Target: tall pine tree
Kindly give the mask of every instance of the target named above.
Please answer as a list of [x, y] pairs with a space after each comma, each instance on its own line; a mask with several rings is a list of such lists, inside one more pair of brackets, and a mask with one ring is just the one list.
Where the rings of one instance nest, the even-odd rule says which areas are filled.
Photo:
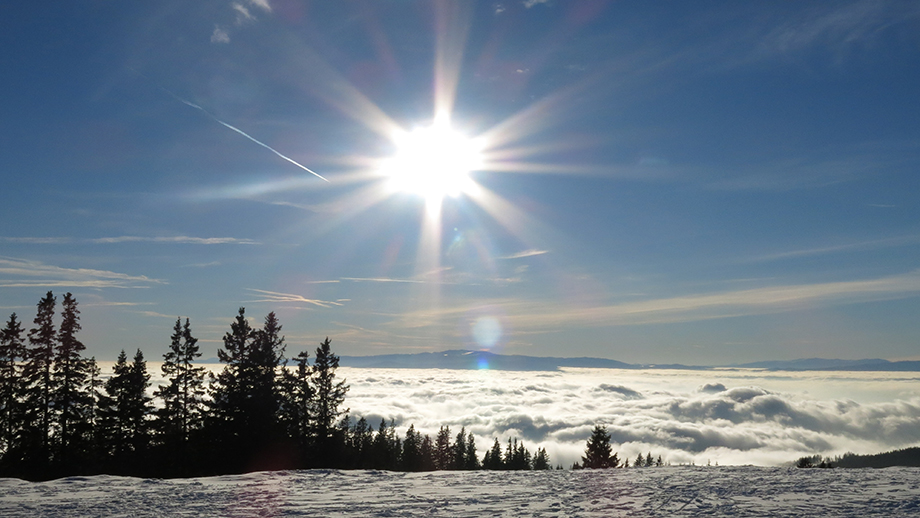
[[349, 388], [344, 379], [336, 382], [336, 371], [339, 365], [339, 358], [330, 351], [331, 340], [327, 337], [316, 350], [313, 373], [315, 391], [314, 424], [313, 436], [316, 442], [316, 447], [321, 449], [327, 447], [332, 435], [333, 425], [340, 416], [349, 411], [340, 409]]
[[177, 318], [171, 338], [170, 349], [165, 355], [161, 370], [168, 383], [158, 388], [154, 395], [163, 401], [163, 405], [157, 412], [157, 428], [161, 434], [161, 445], [164, 449], [165, 460], [171, 468], [181, 473], [186, 473], [191, 449], [192, 435], [202, 427], [205, 410], [205, 388], [204, 384], [205, 368], [194, 365], [194, 361], [201, 356], [196, 338], [192, 336], [189, 318], [182, 326], [181, 319]]
[[25, 407], [23, 432], [23, 444], [26, 463], [39, 472], [46, 472], [51, 459], [52, 409], [52, 398], [54, 391], [52, 372], [55, 348], [57, 337], [53, 322], [56, 300], [52, 292], [48, 291], [45, 297], [38, 302], [36, 316], [32, 323], [36, 326], [29, 331], [29, 344], [23, 369], [23, 377], [25, 388], [23, 401]]
[[23, 337], [24, 331], [14, 312], [10, 317], [6, 325], [0, 333], [0, 466], [7, 467], [18, 463], [19, 435], [23, 426], [23, 409], [22, 400], [24, 387], [22, 380], [22, 363], [25, 357], [26, 349]]
[[59, 461], [67, 471], [73, 462], [78, 462], [89, 453], [88, 448], [91, 432], [87, 420], [87, 413], [91, 411], [93, 403], [89, 381], [92, 364], [82, 356], [85, 346], [75, 335], [81, 330], [77, 302], [71, 293], [65, 293], [62, 303], [62, 320], [59, 330], [53, 368], [53, 386], [52, 403], [55, 409], [59, 437], [57, 443]]

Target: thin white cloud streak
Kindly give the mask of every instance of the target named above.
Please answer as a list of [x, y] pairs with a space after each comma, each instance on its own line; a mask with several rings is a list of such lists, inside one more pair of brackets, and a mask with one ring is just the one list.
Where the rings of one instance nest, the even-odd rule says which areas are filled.
[[867, 45], [883, 31], [892, 26], [904, 23], [920, 15], [920, 9], [910, 3], [894, 4], [884, 1], [856, 2], [833, 4], [833, 8], [828, 10], [812, 10], [808, 13], [776, 27], [760, 38], [756, 56], [763, 57], [805, 50], [819, 45], [824, 46], [839, 53], [843, 49], [857, 45]]
[[901, 299], [920, 295], [920, 269], [906, 274], [869, 280], [777, 286], [674, 297], [608, 305], [580, 306], [552, 301], [536, 301], [507, 298], [491, 300], [478, 299], [473, 303], [406, 312], [391, 324], [396, 326], [412, 324], [413, 328], [439, 325], [483, 308], [501, 308], [514, 329], [522, 332], [543, 329], [558, 329], [575, 325], [600, 327], [609, 326], [680, 323], [743, 316], [780, 313], [809, 307]]
[[260, 8], [268, 12], [272, 12], [272, 8], [268, 0], [249, 0], [251, 4]]
[[[174, 319], [178, 317], [175, 315], [168, 315], [153, 311], [131, 311], [134, 313], [149, 317], [160, 318], [165, 318]], [[177, 318], [182, 318], [181, 316]], [[203, 341], [202, 339], [198, 341]]]
[[232, 6], [235, 11], [237, 12], [240, 17], [237, 22], [238, 24], [242, 23], [247, 20], [254, 20], [255, 18], [246, 7], [239, 3], [234, 3]]
[[346, 277], [342, 277], [341, 280], [356, 282], [366, 282], [389, 283], [401, 283], [422, 284], [426, 283], [426, 281], [411, 279], [387, 278], [366, 278]]
[[207, 245], [230, 244], [255, 245], [260, 243], [256, 240], [227, 237], [204, 238], [185, 236], [149, 237], [145, 236], [116, 236], [114, 237], [92, 238], [52, 237], [0, 237], [2, 241], [25, 244], [113, 244], [135, 242], [141, 242], [175, 244], [188, 244]]
[[222, 263], [218, 261], [212, 261], [205, 263], [197, 263], [182, 265], [181, 268], [207, 268], [215, 266], [220, 266]]
[[303, 303], [325, 308], [336, 306], [342, 306], [345, 304], [335, 301], [327, 301], [316, 299], [309, 299], [299, 295], [276, 292], [257, 289], [247, 288], [246, 290], [262, 295], [266, 298], [246, 302], [268, 302]]
[[0, 287], [84, 287], [107, 288], [145, 288], [152, 284], [165, 284], [165, 281], [144, 276], [131, 275], [110, 271], [90, 269], [73, 269], [44, 264], [36, 261], [4, 257], [0, 257], [0, 275], [9, 275], [19, 277], [42, 277], [38, 280], [0, 280]]
[[155, 305], [158, 303], [152, 302], [85, 302], [81, 302], [80, 305], [82, 307], [122, 307], [126, 306], [130, 307], [137, 306], [144, 306]]
[[517, 259], [531, 257], [546, 254], [550, 252], [547, 250], [529, 249], [513, 254], [507, 256], [499, 257], [499, 259]]
[[911, 245], [916, 244], [920, 244], [920, 236], [914, 235], [910, 236], [903, 236], [885, 239], [874, 240], [831, 246], [782, 252], [773, 254], [768, 254], [750, 259], [751, 262], [765, 262], [784, 259], [828, 254], [852, 251], [862, 251]]

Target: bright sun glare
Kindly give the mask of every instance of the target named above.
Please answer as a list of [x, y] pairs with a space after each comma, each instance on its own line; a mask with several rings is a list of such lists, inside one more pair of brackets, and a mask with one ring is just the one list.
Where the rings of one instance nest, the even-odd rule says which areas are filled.
[[437, 122], [431, 126], [419, 128], [409, 132], [402, 132], [393, 138], [396, 149], [395, 154], [384, 162], [381, 172], [388, 180], [389, 187], [395, 192], [406, 192], [420, 195], [429, 203], [438, 203], [447, 196], [455, 197], [463, 193], [468, 193], [476, 186], [469, 174], [483, 166], [482, 143], [477, 139], [468, 137], [455, 130], [447, 122]]

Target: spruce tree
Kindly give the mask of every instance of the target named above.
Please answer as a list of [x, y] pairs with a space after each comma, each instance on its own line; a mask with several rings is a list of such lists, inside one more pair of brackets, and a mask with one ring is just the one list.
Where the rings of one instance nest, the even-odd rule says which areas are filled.
[[434, 443], [429, 435], [426, 434], [422, 439], [420, 450], [421, 463], [420, 470], [423, 471], [435, 471], [434, 451]]
[[446, 470], [451, 468], [453, 463], [453, 453], [450, 441], [450, 429], [446, 426], [441, 426], [435, 440], [435, 448], [434, 457], [436, 470]]
[[351, 442], [353, 457], [352, 467], [364, 469], [371, 467], [371, 462], [373, 439], [373, 430], [364, 417], [360, 417], [354, 425], [351, 437]]
[[472, 432], [468, 432], [465, 455], [465, 463], [463, 469], [470, 470], [477, 470], [481, 468], [476, 452], [475, 439]]
[[23, 409], [22, 400], [23, 396], [22, 363], [25, 357], [26, 349], [23, 337], [24, 331], [14, 312], [10, 317], [5, 327], [0, 333], [0, 467], [18, 464], [19, 436], [23, 426]]
[[[306, 455], [311, 445], [310, 435], [312, 428], [312, 419], [315, 393], [312, 381], [312, 372], [309, 365], [307, 352], [301, 352], [293, 358], [295, 365], [293, 370], [283, 369], [280, 383], [281, 397], [280, 420], [288, 436], [298, 447], [300, 455]], [[363, 416], [357, 423], [352, 433], [352, 442], [351, 447], [356, 458], [361, 458], [362, 450], [365, 446], [365, 442], [369, 442], [370, 428]]]
[[421, 434], [415, 430], [414, 424], [409, 427], [406, 433], [402, 446], [401, 466], [404, 471], [420, 471], [422, 463], [421, 460], [421, 445], [422, 441]]
[[316, 350], [313, 368], [313, 376], [315, 391], [314, 422], [313, 434], [318, 448], [323, 448], [328, 442], [332, 425], [338, 417], [349, 411], [340, 409], [349, 388], [345, 380], [336, 381], [336, 371], [339, 365], [339, 358], [331, 352], [330, 346], [331, 342], [327, 337]]
[[550, 459], [547, 453], [545, 448], [538, 448], [533, 458], [532, 463], [532, 470], [548, 470], [552, 469]]
[[53, 417], [52, 400], [54, 389], [52, 374], [53, 370], [54, 350], [57, 340], [57, 335], [53, 322], [56, 300], [52, 292], [48, 291], [46, 295], [37, 305], [37, 313], [33, 322], [35, 326], [29, 332], [29, 345], [22, 373], [25, 386], [23, 402], [25, 410], [23, 432], [23, 445], [27, 463], [37, 471], [45, 471], [50, 460], [50, 447]]
[[99, 411], [101, 450], [113, 459], [116, 471], [124, 473], [138, 474], [146, 455], [150, 440], [149, 417], [153, 409], [151, 404], [152, 398], [146, 394], [150, 379], [142, 352], [138, 349], [130, 364], [123, 349], [114, 366], [113, 374], [105, 383], [105, 395], [100, 398]]
[[205, 410], [204, 396], [205, 392], [204, 380], [206, 368], [194, 366], [194, 361], [201, 356], [196, 338], [192, 336], [189, 318], [182, 326], [181, 319], [177, 318], [173, 331], [169, 351], [165, 353], [161, 370], [168, 383], [158, 388], [154, 395], [163, 401], [163, 405], [157, 412], [156, 427], [162, 436], [162, 445], [165, 449], [166, 461], [181, 474], [187, 471], [189, 457], [192, 453], [191, 446], [192, 435], [202, 427]]
[[[284, 356], [284, 337], [280, 335], [282, 327], [274, 312], [270, 312], [265, 318], [263, 328], [253, 331], [252, 349], [248, 357], [248, 361], [244, 363], [246, 373], [244, 377], [249, 406], [247, 410], [248, 429], [247, 434], [255, 440], [269, 445], [281, 439], [281, 430], [279, 424], [279, 411], [281, 406], [280, 381], [280, 367], [286, 363]], [[334, 414], [329, 427], [331, 431], [334, 424], [341, 414]]]
[[465, 427], [462, 427], [460, 432], [459, 432], [451, 449], [451, 464], [448, 469], [462, 470], [466, 468], [467, 463], [466, 460], [466, 449], [467, 443]]
[[373, 442], [371, 446], [371, 459], [370, 464], [373, 469], [390, 470], [395, 470], [399, 468], [400, 454], [400, 442], [393, 426], [388, 424], [385, 419], [381, 419], [377, 432], [374, 436]]
[[605, 426], [600, 425], [596, 425], [588, 439], [585, 454], [582, 458], [582, 467], [587, 468], [601, 469], [610, 468], [616, 468], [618, 463], [616, 454], [611, 455], [612, 448], [610, 444], [611, 437]]
[[486, 452], [482, 461], [482, 468], [489, 470], [499, 470], [503, 469], [503, 465], [501, 445], [498, 439], [495, 438], [491, 449]]
[[240, 307], [236, 318], [231, 324], [231, 330], [223, 336], [224, 347], [218, 350], [218, 359], [226, 365], [217, 376], [212, 375], [210, 387], [211, 400], [208, 404], [209, 408], [207, 427], [207, 434], [211, 439], [211, 465], [220, 472], [239, 471], [247, 461], [251, 446], [245, 442], [247, 423], [248, 396], [245, 377], [248, 373], [249, 360], [254, 332], [245, 316], [245, 308]]
[[76, 301], [71, 293], [65, 293], [62, 303], [62, 321], [59, 330], [53, 368], [53, 386], [52, 403], [55, 409], [59, 437], [57, 442], [58, 458], [66, 470], [73, 469], [69, 465], [88, 453], [88, 447], [91, 431], [88, 426], [87, 419], [93, 405], [92, 396], [89, 382], [92, 366], [90, 362], [82, 356], [85, 346], [75, 335], [81, 328]]

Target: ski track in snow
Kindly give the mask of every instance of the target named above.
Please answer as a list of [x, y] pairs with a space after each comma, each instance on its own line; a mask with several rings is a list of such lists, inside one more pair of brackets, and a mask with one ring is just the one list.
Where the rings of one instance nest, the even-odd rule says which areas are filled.
[[669, 467], [639, 469], [530, 472], [499, 472], [491, 471], [414, 473], [320, 470], [251, 473], [242, 475], [168, 480], [109, 476], [75, 477], [40, 483], [0, 478], [0, 517], [144, 517], [179, 516], [258, 517], [292, 516], [357, 517], [601, 517], [624, 516], [660, 517], [689, 516], [920, 516], [920, 468], [856, 469], [808, 469], [748, 467]]

